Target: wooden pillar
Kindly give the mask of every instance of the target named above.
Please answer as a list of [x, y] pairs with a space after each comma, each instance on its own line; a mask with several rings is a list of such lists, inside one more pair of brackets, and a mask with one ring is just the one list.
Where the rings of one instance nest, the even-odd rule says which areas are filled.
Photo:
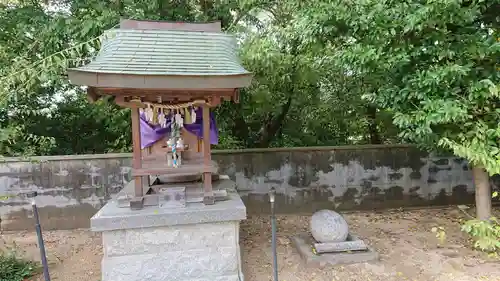
[[204, 204], [211, 205], [215, 203], [215, 200], [212, 188], [212, 174], [208, 170], [211, 166], [211, 157], [210, 126], [210, 109], [208, 105], [204, 105], [202, 109], [203, 113], [202, 115], [203, 119], [203, 161], [204, 171], [203, 175], [204, 197]]
[[476, 210], [477, 219], [484, 220], [489, 220], [491, 217], [492, 202], [491, 201], [492, 196], [488, 173], [486, 171], [483, 167], [479, 166], [475, 166], [472, 168], [473, 176], [473, 180], [475, 188], [475, 192]]
[[[140, 131], [140, 121], [139, 108], [131, 108], [132, 126], [132, 131], [133, 153], [133, 169], [140, 169], [142, 166], [142, 154], [141, 150]], [[135, 186], [135, 197], [137, 198], [141, 197], [141, 202], [143, 195], [143, 181], [142, 176], [134, 176]]]

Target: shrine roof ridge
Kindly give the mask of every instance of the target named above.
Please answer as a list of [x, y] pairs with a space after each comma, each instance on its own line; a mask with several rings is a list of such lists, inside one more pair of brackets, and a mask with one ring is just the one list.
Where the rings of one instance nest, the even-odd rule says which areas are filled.
[[[112, 29], [105, 32], [101, 48], [94, 59], [86, 65], [68, 70], [68, 76], [73, 84], [98, 87], [119, 86], [114, 83], [107, 85], [98, 82], [110, 79], [99, 79], [97, 75], [114, 75], [113, 79], [120, 75], [138, 75], [146, 77], [163, 76], [175, 77], [188, 76], [211, 77], [223, 76], [229, 78], [234, 75], [240, 77], [240, 82], [230, 84], [238, 88], [241, 81], [241, 87], [248, 86], [251, 74], [240, 64], [237, 54], [237, 45], [234, 36], [220, 32], [208, 31], [176, 30], [136, 28], [134, 29]], [[241, 76], [249, 78], [242, 80]]]

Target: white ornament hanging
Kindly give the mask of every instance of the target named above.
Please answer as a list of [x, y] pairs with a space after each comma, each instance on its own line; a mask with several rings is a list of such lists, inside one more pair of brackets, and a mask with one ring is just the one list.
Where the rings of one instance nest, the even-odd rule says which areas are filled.
[[196, 112], [193, 106], [192, 108], [191, 117], [192, 123], [193, 125], [196, 121]]
[[175, 121], [177, 125], [181, 128], [183, 127], [183, 121], [184, 123], [182, 116], [178, 111], [175, 115]]
[[162, 128], [165, 128], [166, 126], [166, 118], [163, 112], [160, 112], [158, 118], [158, 122]]
[[151, 106], [152, 105], [148, 105], [148, 106], [145, 111], [146, 119], [148, 122], [152, 122], [153, 120], [153, 110]]

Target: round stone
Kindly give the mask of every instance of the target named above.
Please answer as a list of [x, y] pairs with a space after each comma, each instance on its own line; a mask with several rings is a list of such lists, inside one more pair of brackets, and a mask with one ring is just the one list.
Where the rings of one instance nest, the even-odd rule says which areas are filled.
[[341, 215], [334, 211], [330, 210], [321, 210], [313, 214], [311, 218], [310, 225], [310, 230], [313, 236], [316, 241], [321, 243], [332, 242], [341, 242], [346, 241], [349, 232], [348, 225], [346, 221]]

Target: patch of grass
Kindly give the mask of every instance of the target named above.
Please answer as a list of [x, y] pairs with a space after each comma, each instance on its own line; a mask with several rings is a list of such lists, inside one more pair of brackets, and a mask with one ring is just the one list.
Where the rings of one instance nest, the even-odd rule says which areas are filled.
[[24, 260], [16, 256], [15, 252], [7, 253], [0, 253], [0, 281], [22, 281], [32, 276], [39, 271], [40, 267], [36, 262]]

